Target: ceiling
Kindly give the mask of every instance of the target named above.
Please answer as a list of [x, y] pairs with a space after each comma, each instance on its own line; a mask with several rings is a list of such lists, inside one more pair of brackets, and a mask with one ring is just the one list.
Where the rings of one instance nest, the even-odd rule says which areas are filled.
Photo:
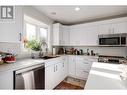
[[[46, 15], [52, 19], [57, 22], [59, 22], [63, 24], [68, 24], [68, 25], [81, 23], [86, 22], [94, 21], [103, 19], [115, 17], [124, 16], [126, 15], [127, 17], [127, 6], [84, 6], [86, 5], [82, 6], [75, 6], [69, 5], [71, 6], [64, 6], [66, 5], [62, 6], [62, 5], [60, 6], [34, 6], [34, 8], [35, 8]], [[75, 11], [74, 8], [76, 7], [80, 7], [80, 11]]]

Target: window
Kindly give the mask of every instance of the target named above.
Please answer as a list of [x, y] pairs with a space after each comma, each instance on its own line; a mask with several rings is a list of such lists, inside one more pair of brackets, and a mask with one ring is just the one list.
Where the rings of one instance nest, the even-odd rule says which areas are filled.
[[23, 45], [25, 52], [27, 49], [25, 48], [28, 48], [28, 43], [31, 43], [33, 41], [38, 41], [36, 42], [42, 41], [42, 40], [46, 42], [48, 46], [48, 28], [49, 26], [37, 20], [32, 18], [25, 15], [24, 18], [24, 32], [23, 37], [24, 35], [24, 41], [23, 39], [24, 45], [23, 43], [24, 47]]
[[26, 23], [26, 38], [28, 41], [36, 38], [36, 26], [28, 23]]
[[46, 28], [40, 28], [40, 39], [47, 41], [47, 32], [48, 32]]

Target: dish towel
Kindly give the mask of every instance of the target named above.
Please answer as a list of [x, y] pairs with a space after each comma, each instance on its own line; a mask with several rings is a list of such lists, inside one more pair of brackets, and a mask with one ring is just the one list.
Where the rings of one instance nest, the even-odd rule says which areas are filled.
[[31, 72], [24, 73], [22, 74], [24, 81], [25, 89], [35, 89], [34, 76], [34, 75], [33, 71], [29, 71]]

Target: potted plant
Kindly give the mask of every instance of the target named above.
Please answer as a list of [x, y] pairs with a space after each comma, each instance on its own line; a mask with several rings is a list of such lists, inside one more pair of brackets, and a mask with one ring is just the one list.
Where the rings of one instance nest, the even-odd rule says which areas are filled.
[[39, 50], [40, 52], [41, 50], [41, 42], [40, 41], [36, 39], [31, 39], [33, 40], [28, 41], [26, 45], [26, 48], [31, 50], [32, 54], [31, 52], [31, 57], [34, 58], [35, 58], [35, 54], [37, 54]]
[[[47, 47], [47, 44], [45, 40], [41, 40], [33, 39], [29, 41], [28, 41], [26, 45], [26, 48], [30, 49], [31, 51], [32, 49], [31, 57], [34, 58], [35, 58], [35, 54], [38, 53], [39, 50], [39, 53], [41, 53], [43, 49], [42, 49], [45, 44]], [[41, 54], [39, 54], [39, 55], [40, 55]]]

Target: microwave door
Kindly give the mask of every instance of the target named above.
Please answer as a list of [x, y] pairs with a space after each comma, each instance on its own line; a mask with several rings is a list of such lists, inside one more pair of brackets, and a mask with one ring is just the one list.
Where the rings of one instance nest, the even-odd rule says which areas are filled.
[[112, 37], [108, 38], [99, 38], [99, 45], [120, 45], [120, 38], [118, 37]]

